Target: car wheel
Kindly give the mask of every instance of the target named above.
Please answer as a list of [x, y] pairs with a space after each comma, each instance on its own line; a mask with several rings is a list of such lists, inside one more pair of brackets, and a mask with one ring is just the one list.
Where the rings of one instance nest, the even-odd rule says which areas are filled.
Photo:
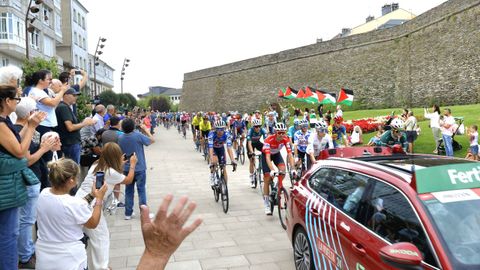
[[312, 251], [309, 240], [307, 234], [303, 228], [300, 228], [296, 230], [294, 237], [294, 243], [293, 247], [294, 251], [294, 261], [296, 270], [315, 270]]

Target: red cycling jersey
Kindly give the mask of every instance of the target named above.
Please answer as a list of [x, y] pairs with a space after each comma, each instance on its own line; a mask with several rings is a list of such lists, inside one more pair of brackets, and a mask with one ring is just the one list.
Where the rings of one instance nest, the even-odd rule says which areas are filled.
[[290, 141], [288, 137], [286, 136], [280, 141], [277, 140], [277, 135], [274, 134], [269, 136], [264, 140], [262, 151], [265, 154], [271, 154], [271, 155], [279, 153], [283, 146], [285, 146], [288, 154], [291, 154]]

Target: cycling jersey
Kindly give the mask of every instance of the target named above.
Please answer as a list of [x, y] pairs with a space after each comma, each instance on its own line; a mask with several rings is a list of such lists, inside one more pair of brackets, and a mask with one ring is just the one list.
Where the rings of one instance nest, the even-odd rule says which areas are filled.
[[217, 132], [214, 130], [208, 134], [208, 145], [209, 149], [212, 148], [220, 148], [224, 146], [225, 143], [229, 148], [232, 147], [232, 143], [230, 133], [229, 131], [225, 130], [223, 135], [219, 137], [217, 136]]
[[319, 155], [322, 150], [327, 149], [327, 144], [329, 149], [333, 149], [334, 147], [332, 139], [330, 135], [326, 133], [324, 137], [320, 139], [316, 133], [312, 133], [310, 137], [309, 138], [309, 142], [306, 151], [308, 154], [312, 154], [316, 157]]
[[233, 125], [232, 123], [234, 130], [235, 128], [238, 134], [243, 133], [243, 130], [246, 129], [246, 125], [244, 121], [242, 120], [237, 120], [233, 122]]
[[194, 118], [193, 116], [192, 125], [195, 126], [199, 126], [200, 122], [202, 118], [197, 116], [195, 116]]
[[398, 144], [402, 146], [402, 148], [406, 149], [408, 147], [408, 143], [405, 132], [402, 132], [400, 138], [394, 138], [392, 135], [392, 130], [388, 130], [384, 132], [380, 138], [376, 143], [376, 145], [381, 146], [393, 146]]
[[300, 129], [296, 129], [295, 126], [290, 126], [287, 132], [288, 137], [293, 139], [294, 135], [297, 130], [298, 130]]
[[333, 126], [332, 127], [332, 135], [331, 135], [334, 145], [334, 147], [339, 147], [337, 146], [343, 143], [343, 140], [346, 135], [346, 130], [345, 126], [341, 125], [339, 127]]
[[276, 123], [275, 121], [270, 121], [267, 119], [266, 118], [265, 125], [265, 129], [267, 130], [268, 134], [272, 135], [273, 133], [274, 135], [275, 131], [274, 127]]
[[266, 131], [262, 128], [261, 127], [259, 132], [255, 132], [255, 128], [251, 127], [253, 128], [250, 128], [247, 134], [247, 143], [249, 140], [253, 144], [251, 145], [260, 143], [260, 140], [262, 136], [264, 140], [266, 137]]
[[202, 120], [199, 125], [200, 130], [203, 131], [210, 131], [212, 129], [211, 124], [209, 120]]
[[273, 155], [279, 153], [283, 146], [285, 146], [288, 154], [292, 153], [290, 146], [290, 142], [288, 138], [286, 136], [280, 141], [277, 140], [277, 135], [269, 135], [264, 141], [264, 145], [261, 151], [265, 154], [269, 154]]
[[306, 134], [301, 131], [303, 130], [298, 130], [294, 135], [294, 144], [297, 144], [297, 150], [304, 153], [306, 152], [306, 149], [308, 145], [308, 140], [311, 134], [311, 132], [307, 130]]

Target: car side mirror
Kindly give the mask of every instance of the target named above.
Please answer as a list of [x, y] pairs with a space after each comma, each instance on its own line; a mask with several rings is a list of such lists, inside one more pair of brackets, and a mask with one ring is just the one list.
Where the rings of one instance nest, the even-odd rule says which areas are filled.
[[406, 242], [401, 242], [392, 245], [381, 248], [379, 254], [381, 258], [384, 263], [397, 269], [408, 270], [421, 270], [424, 268], [420, 265], [423, 260], [421, 253], [416, 246], [410, 243]]

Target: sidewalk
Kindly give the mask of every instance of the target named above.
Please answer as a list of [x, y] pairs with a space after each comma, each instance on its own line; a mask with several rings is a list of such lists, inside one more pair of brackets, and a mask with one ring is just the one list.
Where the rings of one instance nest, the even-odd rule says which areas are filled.
[[[249, 185], [248, 161], [243, 165], [238, 166], [237, 172], [233, 173], [229, 167], [229, 184], [230, 206], [228, 213], [224, 215], [220, 202], [215, 203], [213, 193], [208, 183], [208, 168], [201, 154], [194, 151], [191, 133], [187, 133], [187, 140], [183, 139], [174, 128], [167, 130], [160, 126], [155, 135], [157, 142], [146, 148], [147, 162], [147, 199], [152, 211], [156, 211], [164, 195], [172, 193], [176, 199], [185, 194], [198, 205], [194, 215], [203, 217], [204, 223], [185, 240], [170, 260], [167, 269], [171, 270], [224, 269], [260, 269], [265, 270], [276, 269], [295, 270], [292, 247], [285, 232], [281, 227], [276, 212], [271, 216], [266, 216], [263, 211], [263, 202], [258, 189], [251, 189]], [[135, 269], [144, 248], [140, 225], [137, 199], [135, 199], [136, 216], [130, 221], [123, 220], [123, 209], [118, 209], [116, 215], [107, 217], [111, 235], [110, 266], [114, 269]]]

